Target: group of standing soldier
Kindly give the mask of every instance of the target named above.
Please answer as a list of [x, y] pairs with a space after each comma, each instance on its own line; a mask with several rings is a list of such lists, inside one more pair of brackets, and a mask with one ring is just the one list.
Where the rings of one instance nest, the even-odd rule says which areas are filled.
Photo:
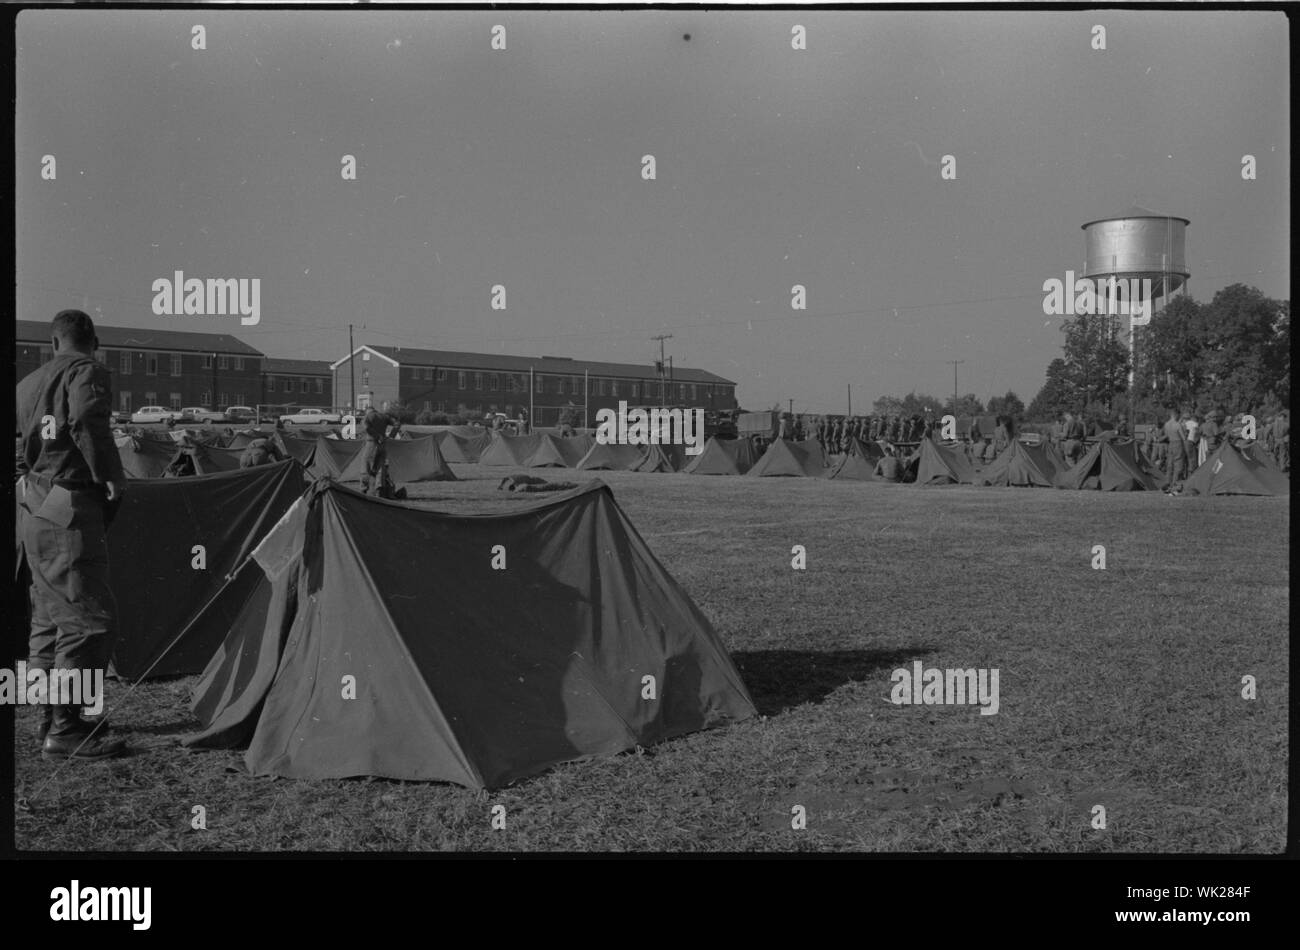
[[893, 444], [918, 442], [926, 435], [931, 424], [921, 415], [824, 416], [796, 416], [792, 421], [787, 414], [782, 414], [779, 437], [799, 441], [815, 439], [826, 454], [844, 454], [850, 450], [853, 440], [889, 443]]
[[[1246, 430], [1246, 414], [1229, 415], [1220, 408], [1200, 415], [1186, 407], [1171, 406], [1162, 425], [1149, 427], [1144, 442], [1144, 449], [1148, 457], [1166, 476], [1163, 490], [1172, 492], [1228, 440], [1239, 448], [1250, 442], [1243, 435]], [[1281, 470], [1289, 471], [1289, 414], [1284, 410], [1263, 421], [1256, 431], [1255, 441], [1263, 442], [1266, 450]]]

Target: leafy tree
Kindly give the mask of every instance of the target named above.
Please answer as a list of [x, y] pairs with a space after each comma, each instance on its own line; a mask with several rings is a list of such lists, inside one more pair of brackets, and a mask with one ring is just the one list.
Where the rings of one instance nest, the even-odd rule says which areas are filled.
[[1045, 384], [1031, 402], [1026, 413], [1029, 419], [1042, 422], [1053, 420], [1059, 414], [1072, 407], [1075, 397], [1074, 387], [1069, 381], [1065, 360], [1059, 357], [1052, 360], [1047, 369]]
[[1024, 417], [1026, 410], [1025, 405], [1014, 391], [1008, 391], [1005, 395], [991, 397], [987, 404], [986, 410], [988, 414], [999, 415], [1003, 414], [1018, 418]]
[[429, 409], [422, 409], [415, 417], [415, 424], [420, 425], [431, 425], [436, 424], [434, 421], [435, 415], [433, 411]]
[[969, 416], [976, 416], [985, 414], [985, 407], [974, 393], [962, 395], [958, 400], [954, 410], [951, 398], [944, 403], [946, 411], [951, 412], [958, 417]]

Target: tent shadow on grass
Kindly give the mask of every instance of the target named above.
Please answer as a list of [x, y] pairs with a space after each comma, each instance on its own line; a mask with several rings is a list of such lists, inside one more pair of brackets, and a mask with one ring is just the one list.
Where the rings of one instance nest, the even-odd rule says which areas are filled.
[[772, 716], [802, 704], [820, 702], [837, 689], [849, 683], [869, 681], [878, 682], [883, 692], [887, 692], [891, 672], [901, 667], [910, 668], [913, 661], [935, 652], [935, 648], [926, 645], [897, 650], [847, 650], [831, 651], [765, 650], [735, 652], [730, 655], [761, 715]]

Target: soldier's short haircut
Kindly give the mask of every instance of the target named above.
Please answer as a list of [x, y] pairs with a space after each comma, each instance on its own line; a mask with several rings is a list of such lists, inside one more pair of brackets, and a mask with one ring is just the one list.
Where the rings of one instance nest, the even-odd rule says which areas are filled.
[[52, 334], [70, 345], [83, 346], [92, 344], [95, 340], [96, 336], [94, 324], [90, 316], [81, 310], [63, 310], [56, 315], [52, 323]]

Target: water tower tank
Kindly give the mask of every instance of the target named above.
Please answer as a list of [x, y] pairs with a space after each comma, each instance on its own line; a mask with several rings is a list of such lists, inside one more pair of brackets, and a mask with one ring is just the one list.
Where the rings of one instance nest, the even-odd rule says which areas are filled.
[[1185, 218], [1163, 214], [1135, 206], [1119, 215], [1095, 220], [1081, 226], [1085, 232], [1086, 250], [1084, 277], [1103, 279], [1113, 276], [1117, 279], [1150, 279], [1152, 300], [1167, 297], [1182, 286], [1189, 276], [1185, 261], [1185, 230], [1190, 222]]

